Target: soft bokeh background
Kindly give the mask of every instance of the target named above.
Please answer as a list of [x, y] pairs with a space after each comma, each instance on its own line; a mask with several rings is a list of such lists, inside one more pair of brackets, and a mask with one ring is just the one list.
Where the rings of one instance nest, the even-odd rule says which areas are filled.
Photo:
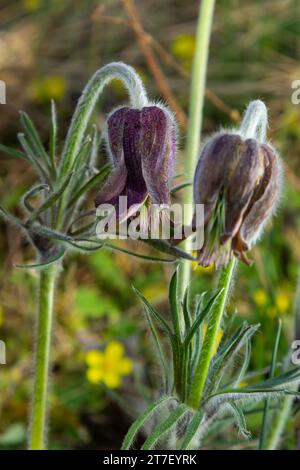
[[[123, 8], [131, 3], [118, 0], [0, 0], [0, 79], [7, 83], [7, 105], [0, 105], [0, 140], [2, 144], [17, 146], [18, 110], [25, 110], [32, 116], [45, 142], [49, 135], [49, 100], [55, 98], [59, 111], [60, 137], [63, 141], [77, 98], [89, 77], [98, 67], [113, 60], [122, 60], [134, 66], [141, 75], [152, 97], [171, 100], [181, 122], [181, 138], [177, 166], [178, 174], [182, 168], [186, 118], [198, 1], [174, 0], [136, 0], [136, 6], [144, 33], [136, 36], [137, 18]], [[298, 0], [217, 0], [208, 74], [204, 129], [205, 135], [222, 125], [233, 126], [250, 98], [264, 99], [270, 111], [270, 135], [285, 160], [285, 188], [278, 216], [269, 227], [263, 240], [251, 254], [255, 262], [252, 267], [241, 267], [229, 312], [236, 310], [251, 322], [261, 322], [261, 331], [254, 339], [251, 369], [263, 368], [269, 364], [278, 317], [282, 317], [285, 333], [281, 343], [281, 356], [287, 352], [293, 338], [293, 299], [300, 260], [300, 159], [300, 107], [291, 103], [291, 81], [300, 78], [300, 4]], [[167, 315], [167, 285], [172, 267], [146, 263], [123, 254], [100, 251], [88, 257], [75, 254], [67, 258], [57, 291], [51, 398], [50, 448], [59, 449], [117, 449], [129, 425], [160, 386], [159, 372], [141, 308], [131, 289], [132, 283]], [[14, 264], [34, 261], [32, 249], [16, 230], [0, 221], [0, 337], [7, 344], [7, 365], [0, 365], [0, 448], [24, 448], [26, 440], [26, 423], [31, 392], [32, 346], [36, 309], [35, 272], [13, 268]], [[17, 203], [20, 196], [34, 180], [34, 175], [24, 162], [11, 160], [1, 153], [0, 178], [0, 204], [21, 216]], [[124, 353], [123, 375], [105, 377], [106, 385], [96, 384], [97, 373], [87, 366], [93, 362], [90, 350], [102, 350], [109, 364], [118, 361], [118, 354]], [[101, 129], [107, 111], [127, 100], [121, 84], [115, 81], [106, 91], [101, 99], [95, 119]], [[215, 276], [212, 270], [199, 268], [194, 271], [193, 291], [199, 292], [214, 285]], [[283, 441], [284, 448], [295, 448], [300, 424], [296, 417], [289, 425]], [[219, 438], [211, 447], [246, 447], [245, 443], [237, 443], [237, 432]], [[254, 421], [250, 424], [254, 430], [259, 423]]]

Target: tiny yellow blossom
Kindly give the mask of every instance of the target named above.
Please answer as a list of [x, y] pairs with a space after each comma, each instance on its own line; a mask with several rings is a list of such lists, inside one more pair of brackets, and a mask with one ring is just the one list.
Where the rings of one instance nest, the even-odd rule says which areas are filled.
[[122, 376], [129, 375], [133, 369], [133, 364], [131, 360], [124, 356], [124, 347], [119, 341], [111, 341], [103, 352], [96, 350], [88, 351], [85, 357], [85, 361], [88, 367], [86, 374], [87, 379], [90, 383], [95, 384], [103, 383], [108, 387], [113, 389], [119, 387], [121, 383]]
[[33, 98], [37, 101], [44, 102], [48, 101], [52, 99], [56, 101], [60, 101], [64, 97], [66, 89], [66, 82], [65, 78], [61, 76], [54, 75], [52, 76], [44, 77], [37, 80], [32, 84], [30, 92]]
[[33, 12], [38, 10], [41, 6], [41, 0], [22, 0], [22, 4], [24, 9], [25, 10], [29, 12]]
[[267, 293], [262, 289], [256, 289], [253, 294], [253, 299], [256, 305], [260, 307], [264, 307], [267, 303], [268, 299]]
[[191, 62], [193, 58], [195, 49], [195, 36], [190, 34], [179, 34], [174, 40], [172, 44], [172, 51], [175, 56], [180, 60], [186, 62]]
[[276, 297], [276, 304], [277, 308], [280, 313], [285, 313], [288, 309], [290, 305], [290, 301], [289, 297], [286, 293], [280, 292]]

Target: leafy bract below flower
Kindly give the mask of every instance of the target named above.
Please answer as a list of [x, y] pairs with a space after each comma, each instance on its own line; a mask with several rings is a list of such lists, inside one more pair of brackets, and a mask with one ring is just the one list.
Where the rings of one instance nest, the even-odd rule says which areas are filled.
[[[199, 264], [206, 266], [214, 262], [217, 266], [227, 264], [232, 254], [248, 264], [250, 263], [245, 254], [253, 245], [259, 236], [265, 224], [276, 208], [280, 193], [281, 167], [279, 157], [271, 145], [259, 140], [255, 134], [244, 132], [241, 126], [241, 130], [230, 132], [221, 132], [208, 141], [201, 152], [194, 176], [194, 198], [195, 204], [204, 204], [205, 243], [198, 254]], [[253, 102], [255, 106], [265, 108], [262, 102]], [[250, 120], [247, 111], [244, 119]]]
[[[169, 182], [173, 172], [176, 146], [176, 132], [174, 119], [167, 109], [159, 105], [151, 105], [138, 109], [125, 107], [115, 110], [109, 117], [107, 123], [107, 147], [114, 168], [111, 175], [96, 197], [95, 202], [96, 207], [105, 204], [112, 204], [117, 210], [117, 215], [124, 220], [137, 210], [149, 197], [152, 203], [164, 206], [169, 204], [170, 195]], [[128, 212], [119, 214], [119, 196], [127, 196]]]
[[104, 351], [92, 350], [87, 353], [85, 359], [88, 368], [86, 374], [88, 381], [93, 384], [98, 384], [103, 383], [110, 388], [116, 388], [120, 386], [122, 377], [130, 374], [133, 369], [132, 361], [124, 355], [124, 348], [122, 344], [117, 341], [113, 341], [109, 343]]

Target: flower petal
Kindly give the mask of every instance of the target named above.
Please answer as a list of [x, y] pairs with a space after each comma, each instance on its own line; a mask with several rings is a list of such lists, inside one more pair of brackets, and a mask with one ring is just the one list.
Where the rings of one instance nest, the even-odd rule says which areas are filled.
[[225, 215], [225, 228], [223, 233], [221, 236], [221, 243], [224, 243], [235, 236], [241, 225], [245, 213], [247, 209], [254, 191], [263, 174], [264, 169], [263, 160], [263, 156], [257, 141], [253, 139], [247, 139], [244, 143], [238, 162], [232, 174], [229, 178], [229, 182], [228, 189], [225, 193], [226, 208]]
[[194, 200], [195, 204], [204, 204], [205, 221], [206, 223], [214, 209], [222, 188], [227, 179], [230, 168], [233, 168], [236, 163], [243, 142], [239, 135], [227, 134], [222, 134], [215, 137], [205, 145], [200, 155], [196, 169], [194, 179]]
[[98, 193], [95, 199], [95, 206], [97, 207], [102, 204], [110, 204], [114, 205], [118, 203], [118, 198], [124, 190], [127, 179], [127, 170], [125, 164], [123, 148], [124, 128], [127, 117], [129, 112], [129, 108], [123, 107], [113, 112], [109, 117], [107, 123], [107, 146], [114, 168], [111, 174], [100, 191]]
[[142, 166], [143, 174], [152, 202], [156, 204], [169, 204], [170, 200], [170, 190], [169, 185], [170, 179], [173, 173], [176, 145], [176, 134], [175, 125], [169, 113], [165, 110], [157, 106], [150, 106], [142, 109], [141, 114], [141, 139], [140, 144], [142, 159]]
[[241, 227], [240, 234], [241, 238], [248, 244], [256, 239], [265, 223], [274, 211], [280, 196], [280, 191], [281, 167], [279, 158], [274, 150], [268, 145], [264, 144], [260, 146], [264, 159], [264, 175], [256, 189], [251, 200], [249, 210], [248, 210]]

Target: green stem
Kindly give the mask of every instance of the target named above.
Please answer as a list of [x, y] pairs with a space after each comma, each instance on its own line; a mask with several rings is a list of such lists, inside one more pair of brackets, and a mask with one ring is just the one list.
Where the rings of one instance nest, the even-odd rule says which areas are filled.
[[[202, 130], [203, 112], [209, 47], [215, 0], [201, 0], [196, 35], [196, 43], [192, 74], [190, 98], [189, 120], [186, 147], [185, 170], [185, 175], [187, 180], [193, 180], [200, 144], [200, 139]], [[191, 265], [189, 261], [182, 261], [180, 277], [180, 298], [183, 298], [186, 289], [189, 283], [191, 275]], [[193, 209], [192, 205], [193, 197], [193, 184], [185, 188], [184, 196], [185, 210], [185, 220], [186, 224], [190, 224], [193, 214]], [[188, 252], [191, 248], [191, 239], [185, 240], [185, 248]]]
[[218, 333], [229, 295], [231, 282], [237, 261], [234, 257], [222, 271], [219, 283], [219, 288], [224, 290], [220, 295], [219, 299], [211, 313], [207, 327], [207, 331], [204, 339], [202, 352], [201, 352], [194, 376], [189, 399], [189, 405], [197, 410], [201, 401], [202, 396], [211, 361], [213, 356]]
[[39, 307], [38, 316], [35, 360], [33, 397], [31, 413], [31, 423], [29, 443], [29, 449], [34, 450], [43, 450], [45, 447], [45, 434], [47, 411], [47, 397], [49, 377], [49, 369], [52, 325], [54, 292], [55, 288], [55, 281], [58, 268], [54, 265], [41, 271], [40, 275], [39, 294]]

